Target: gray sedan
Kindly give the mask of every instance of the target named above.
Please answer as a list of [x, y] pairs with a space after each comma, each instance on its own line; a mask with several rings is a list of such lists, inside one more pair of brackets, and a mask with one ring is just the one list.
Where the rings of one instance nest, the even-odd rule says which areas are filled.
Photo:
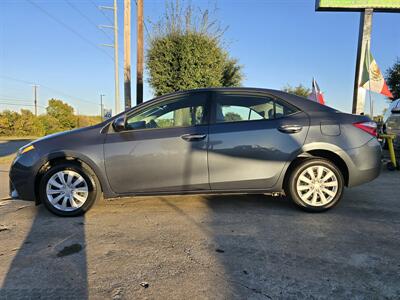
[[61, 216], [75, 216], [85, 213], [102, 194], [106, 198], [134, 195], [203, 193], [265, 193], [288, 196], [301, 208], [310, 211], [324, 211], [336, 205], [342, 197], [344, 186], [351, 187], [373, 180], [379, 175], [381, 149], [376, 137], [376, 125], [368, 117], [347, 114], [297, 96], [274, 90], [247, 88], [214, 88], [180, 92], [163, 96], [147, 102], [97, 125], [44, 137], [21, 148], [10, 170], [10, 196], [42, 203], [52, 212]]

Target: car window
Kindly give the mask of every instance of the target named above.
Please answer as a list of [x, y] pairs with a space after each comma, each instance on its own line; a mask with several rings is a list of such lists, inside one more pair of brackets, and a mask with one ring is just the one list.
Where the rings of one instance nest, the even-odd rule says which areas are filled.
[[293, 113], [297, 110], [293, 108], [276, 101], [274, 98], [260, 95], [237, 94], [233, 95], [225, 94], [218, 94], [216, 98], [215, 113], [215, 119], [217, 123], [245, 121], [263, 120], [273, 119], [285, 116]]
[[162, 128], [184, 127], [204, 124], [205, 120], [205, 114], [206, 94], [198, 94], [196, 95], [181, 97], [159, 103], [134, 114], [135, 115], [128, 116], [126, 125], [127, 129]]
[[248, 107], [231, 105], [222, 105], [221, 108], [223, 117], [225, 122], [239, 121], [248, 120], [254, 120], [263, 119], [263, 116]]
[[275, 118], [279, 118], [282, 117], [295, 113], [297, 110], [293, 107], [291, 107], [285, 104], [278, 102], [280, 101], [275, 101]]

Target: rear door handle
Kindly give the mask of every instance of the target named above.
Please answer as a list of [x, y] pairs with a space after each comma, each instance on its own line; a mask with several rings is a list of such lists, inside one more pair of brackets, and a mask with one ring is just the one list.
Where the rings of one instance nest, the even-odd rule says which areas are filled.
[[292, 133], [296, 133], [301, 131], [302, 130], [302, 126], [298, 125], [281, 125], [283, 126], [279, 126], [278, 129], [281, 132], [290, 134]]
[[185, 134], [181, 136], [182, 139], [186, 141], [199, 141], [205, 139], [207, 135], [205, 134]]

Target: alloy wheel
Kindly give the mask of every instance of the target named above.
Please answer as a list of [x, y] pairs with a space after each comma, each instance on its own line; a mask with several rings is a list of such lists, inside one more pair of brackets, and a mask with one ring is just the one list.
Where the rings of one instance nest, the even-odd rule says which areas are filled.
[[327, 204], [331, 202], [336, 196], [338, 192], [339, 183], [337, 178], [334, 172], [330, 169], [324, 166], [320, 165], [313, 165], [303, 170], [298, 177], [296, 184], [296, 188], [298, 196], [307, 204], [311, 206], [322, 206]]
[[86, 201], [89, 195], [88, 186], [86, 181], [83, 176], [76, 172], [71, 170], [64, 170], [58, 172], [51, 176], [47, 183], [46, 188], [46, 194], [49, 201], [51, 205], [59, 210], [64, 211], [72, 211], [77, 209], [81, 207]]

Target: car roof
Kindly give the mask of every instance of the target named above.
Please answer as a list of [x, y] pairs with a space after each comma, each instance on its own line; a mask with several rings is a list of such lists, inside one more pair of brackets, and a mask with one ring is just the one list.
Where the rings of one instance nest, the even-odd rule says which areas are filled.
[[226, 92], [234, 94], [237, 93], [261, 93], [268, 94], [275, 97], [283, 100], [297, 107], [301, 110], [308, 112], [333, 112], [337, 111], [337, 110], [325, 105], [323, 105], [315, 101], [279, 90], [269, 89], [264, 88], [246, 87], [214, 87], [210, 88], [203, 88], [180, 91], [171, 93], [157, 97], [147, 102], [157, 102], [160, 100], [178, 95], [183, 95], [192, 93], [205, 92]]

